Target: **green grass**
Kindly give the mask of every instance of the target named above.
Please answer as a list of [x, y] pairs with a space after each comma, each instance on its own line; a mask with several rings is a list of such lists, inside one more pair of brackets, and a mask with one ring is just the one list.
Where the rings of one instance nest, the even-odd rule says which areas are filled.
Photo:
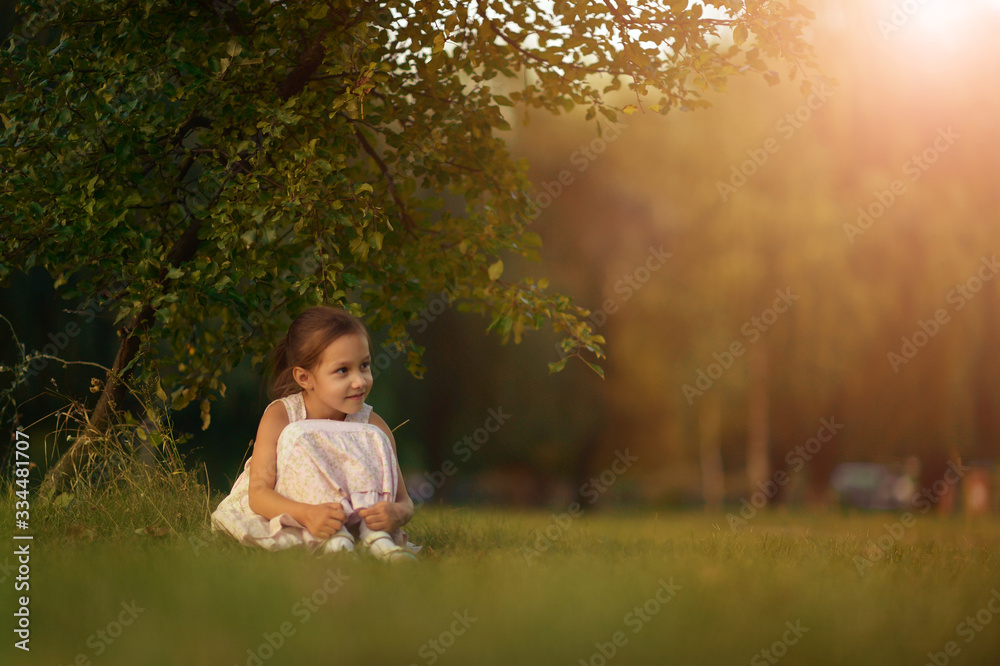
[[316, 557], [300, 550], [274, 553], [242, 546], [209, 530], [209, 514], [222, 495], [208, 493], [178, 455], [176, 442], [155, 433], [147, 436], [162, 461], [153, 467], [137, 461], [137, 425], [127, 419], [108, 429], [100, 462], [89, 462], [67, 491], [47, 504], [32, 496], [30, 511], [30, 654], [14, 648], [17, 572], [14, 486], [0, 481], [0, 539], [5, 544], [0, 552], [0, 664], [244, 665], [253, 664], [549, 665], [708, 664], [915, 664], [963, 664], [996, 664], [1000, 649], [1000, 620], [989, 607], [1000, 610], [1000, 519], [965, 520], [924, 514], [904, 529], [895, 515], [760, 513], [735, 533], [722, 514], [587, 509], [579, 519], [559, 512], [422, 507], [406, 531], [424, 548], [418, 563], [392, 566], [364, 558]]
[[[3, 630], [0, 664], [21, 664], [93, 664], [543, 664], [770, 664], [759, 652], [782, 640], [787, 621], [808, 629], [776, 664], [924, 664], [953, 640], [960, 651], [951, 664], [993, 664], [1000, 651], [1000, 616], [976, 633], [958, 633], [962, 620], [986, 607], [993, 589], [1000, 590], [1000, 520], [969, 521], [922, 516], [862, 575], [854, 558], [875, 554], [866, 543], [885, 534], [883, 524], [897, 520], [892, 515], [760, 514], [735, 534], [720, 514], [593, 511], [558, 528], [548, 512], [423, 507], [408, 527], [412, 540], [426, 546], [418, 564], [390, 566], [366, 558], [316, 557], [297, 550], [274, 553], [244, 547], [207, 530], [208, 503], [203, 489], [183, 473], [140, 483], [120, 482], [100, 491], [78, 487], [68, 505], [32, 506], [31, 653], [13, 649], [14, 572], [1, 573]], [[523, 553], [547, 527], [556, 540], [529, 563]], [[116, 635], [124, 606], [133, 603], [142, 611], [110, 642], [100, 639], [99, 629]], [[654, 600], [661, 581], [680, 586], [666, 604]], [[253, 660], [247, 650], [267, 657], [266, 634], [282, 645], [267, 659]], [[339, 574], [340, 588], [328, 595], [321, 586], [333, 574]], [[14, 544], [9, 517], [0, 532], [5, 544]], [[5, 546], [0, 566], [14, 562], [13, 546]], [[595, 642], [609, 652], [619, 631], [614, 657], [602, 657]], [[301, 600], [314, 594], [317, 604], [308, 610]], [[12, 519], [13, 496], [2, 503]], [[465, 615], [467, 629], [455, 619]]]

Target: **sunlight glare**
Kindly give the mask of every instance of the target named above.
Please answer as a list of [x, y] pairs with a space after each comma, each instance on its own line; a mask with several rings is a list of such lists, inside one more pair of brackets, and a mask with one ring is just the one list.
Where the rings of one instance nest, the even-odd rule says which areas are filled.
[[887, 45], [900, 50], [907, 59], [923, 65], [947, 68], [956, 58], [961, 59], [973, 54], [985, 38], [987, 26], [996, 24], [1000, 14], [1000, 0], [895, 0], [882, 11], [878, 20], [878, 32]]

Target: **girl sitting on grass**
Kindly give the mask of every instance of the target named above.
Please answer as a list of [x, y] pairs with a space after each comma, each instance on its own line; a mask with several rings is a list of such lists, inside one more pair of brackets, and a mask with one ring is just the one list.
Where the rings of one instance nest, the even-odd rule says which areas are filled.
[[224, 531], [243, 543], [274, 550], [300, 546], [322, 553], [354, 550], [355, 533], [370, 553], [382, 560], [414, 560], [419, 547], [412, 545], [400, 528], [411, 519], [414, 509], [399, 471], [394, 439], [388, 425], [364, 402], [372, 386], [370, 337], [363, 323], [342, 309], [322, 306], [307, 309], [295, 319], [272, 354], [273, 372], [272, 396], [278, 398], [268, 405], [260, 421], [252, 454], [229, 494], [212, 514], [212, 529]]

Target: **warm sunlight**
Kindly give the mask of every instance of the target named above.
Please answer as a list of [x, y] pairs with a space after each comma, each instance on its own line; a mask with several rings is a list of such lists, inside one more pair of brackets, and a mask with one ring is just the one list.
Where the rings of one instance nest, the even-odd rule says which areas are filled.
[[903, 51], [901, 55], [920, 64], [941, 68], [954, 64], [955, 59], [970, 55], [990, 34], [987, 26], [994, 24], [1000, 16], [1000, 0], [965, 0], [958, 2], [951, 0], [898, 0], [885, 6], [877, 15], [877, 31], [888, 46]]

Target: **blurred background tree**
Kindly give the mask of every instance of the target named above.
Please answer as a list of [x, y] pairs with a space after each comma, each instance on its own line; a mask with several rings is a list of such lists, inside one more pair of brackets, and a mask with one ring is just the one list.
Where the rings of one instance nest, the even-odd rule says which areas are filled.
[[[893, 14], [893, 3], [811, 3], [817, 14], [812, 35], [822, 67], [840, 82], [821, 100], [803, 98], [799, 91], [740, 82], [704, 114], [632, 118], [619, 139], [538, 223], [555, 227], [547, 239], [603, 232], [605, 260], [589, 256], [581, 263], [602, 273], [607, 291], [621, 273], [640, 265], [649, 243], [664, 243], [674, 254], [666, 266], [609, 321], [608, 426], [591, 469], [598, 472], [625, 440], [649, 462], [639, 469], [646, 497], [699, 497], [717, 506], [722, 492], [735, 501], [787, 466], [786, 456], [815, 435], [823, 417], [845, 425], [809, 462], [802, 481], [806, 498], [823, 499], [832, 466], [846, 460], [871, 460], [893, 464], [912, 454], [924, 460], [924, 483], [940, 478], [947, 458], [995, 459], [998, 446], [997, 348], [995, 259], [998, 237], [994, 189], [986, 182], [996, 173], [999, 136], [988, 120], [1000, 101], [989, 80], [996, 75], [996, 47], [987, 35], [998, 26], [1000, 3], [985, 1], [961, 4], [929, 2], [886, 39], [877, 26]], [[683, 391], [735, 342], [743, 342], [747, 352], [689, 404]], [[568, 122], [525, 128], [516, 148], [535, 162], [551, 150], [550, 134], [573, 132]], [[772, 305], [776, 289], [788, 289], [799, 299], [751, 344], [742, 327]], [[905, 339], [922, 343], [913, 359], [894, 368], [890, 354], [900, 354]], [[556, 287], [595, 307], [601, 299], [584, 296], [591, 287], [554, 282]], [[919, 336], [940, 308], [949, 317], [928, 340]], [[857, 236], [859, 208], [875, 211], [875, 219]], [[626, 249], [608, 239], [613, 235], [634, 240]], [[580, 131], [563, 145], [587, 141]], [[562, 261], [560, 254], [544, 254], [546, 261]]]
[[[393, 3], [149, 2], [62, 2], [17, 4], [17, 23], [0, 56], [0, 92], [4, 93], [0, 199], [3, 212], [1, 282], [39, 266], [53, 281], [50, 288], [81, 310], [111, 316], [119, 344], [86, 421], [88, 429], [49, 471], [42, 493], [47, 496], [83, 456], [113, 408], [127, 408], [125, 384], [144, 385], [171, 411], [198, 403], [203, 430], [210, 424], [212, 401], [226, 397], [225, 376], [246, 357], [259, 364], [296, 311], [320, 302], [343, 302], [404, 354], [411, 374], [423, 373], [422, 351], [405, 328], [419, 318], [427, 295], [445, 291], [465, 309], [487, 315], [504, 339], [549, 324], [562, 336], [560, 351], [596, 367], [604, 339], [581, 319], [586, 313], [536, 280], [510, 281], [503, 261], [536, 254], [537, 235], [524, 229], [534, 215], [524, 164], [515, 162], [498, 133], [511, 129], [503, 108], [527, 122], [529, 111], [564, 112], [577, 107], [604, 123], [638, 109], [665, 114], [671, 109], [706, 107], [704, 96], [743, 71], [761, 73], [773, 82], [772, 58], [803, 77], [815, 66], [801, 33], [810, 12], [796, 3], [687, 2], [507, 4], [446, 2]], [[28, 354], [17, 344], [11, 346], [14, 389], [29, 378], [28, 369], [58, 354]]]

